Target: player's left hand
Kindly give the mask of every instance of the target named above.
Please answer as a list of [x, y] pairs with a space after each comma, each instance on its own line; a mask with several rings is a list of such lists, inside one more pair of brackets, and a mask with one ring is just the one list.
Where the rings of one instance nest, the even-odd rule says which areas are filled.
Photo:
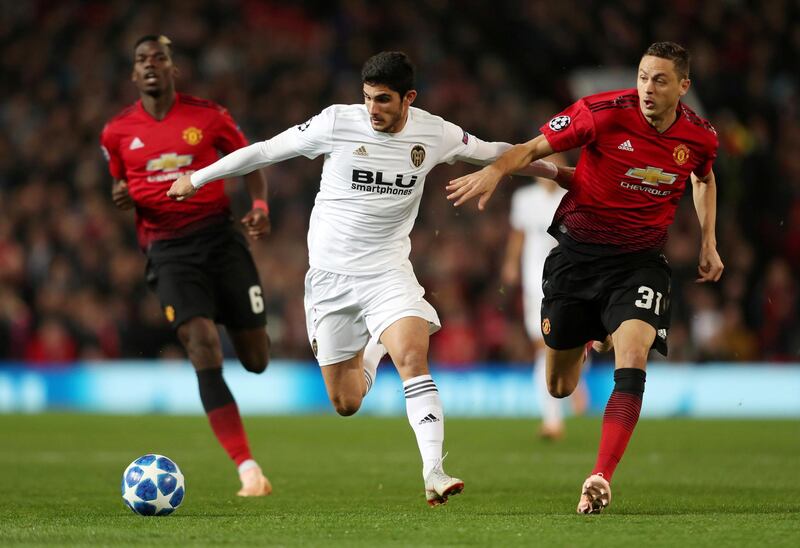
[[448, 200], [455, 201], [453, 205], [457, 207], [465, 203], [475, 197], [479, 195], [478, 206], [478, 210], [484, 210], [486, 204], [493, 193], [502, 176], [500, 172], [491, 165], [489, 165], [478, 171], [451, 181], [445, 189], [451, 193], [446, 196]]
[[715, 282], [719, 280], [723, 272], [724, 266], [718, 253], [715, 247], [711, 246], [703, 246], [700, 253], [698, 270], [699, 278], [695, 281], [698, 283], [711, 282]]
[[183, 175], [176, 180], [175, 180], [167, 192], [167, 196], [177, 201], [182, 201], [189, 198], [195, 194], [198, 189], [193, 186], [189, 175]]
[[271, 222], [268, 214], [264, 209], [258, 208], [254, 208], [244, 216], [241, 220], [242, 225], [244, 226], [248, 235], [254, 239], [258, 240], [270, 234], [271, 230]]

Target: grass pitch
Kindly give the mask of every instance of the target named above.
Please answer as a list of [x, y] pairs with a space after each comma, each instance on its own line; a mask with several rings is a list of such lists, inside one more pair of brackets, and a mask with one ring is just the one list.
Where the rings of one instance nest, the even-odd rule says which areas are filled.
[[[262, 417], [245, 419], [254, 452], [274, 485], [274, 495], [263, 499], [240, 499], [234, 495], [239, 486], [235, 469], [213, 439], [204, 417], [118, 417], [71, 415], [0, 416], [0, 546], [16, 545], [299, 546], [552, 546], [718, 546], [729, 545], [800, 546], [800, 503], [796, 494], [800, 461], [800, 423], [794, 421], [641, 420], [629, 449], [614, 478], [612, 506], [599, 516], [575, 515], [580, 485], [593, 463], [599, 432], [600, 418], [570, 420], [567, 439], [557, 444], [536, 440], [534, 421], [447, 419], [447, 471], [466, 480], [466, 491], [445, 506], [430, 509], [425, 505], [419, 460], [413, 434], [405, 420], [365, 417]], [[187, 495], [183, 505], [174, 515], [162, 518], [140, 518], [123, 506], [118, 489], [122, 472], [131, 460], [147, 452], [163, 453], [177, 461], [186, 477]]]

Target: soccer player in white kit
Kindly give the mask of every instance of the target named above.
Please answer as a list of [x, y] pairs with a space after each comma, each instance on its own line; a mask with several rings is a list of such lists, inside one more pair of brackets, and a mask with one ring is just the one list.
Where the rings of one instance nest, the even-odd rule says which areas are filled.
[[[562, 401], [550, 395], [547, 389], [544, 344], [542, 333], [541, 306], [543, 297], [542, 280], [544, 263], [550, 251], [558, 242], [546, 231], [566, 191], [552, 180], [538, 179], [536, 184], [519, 187], [512, 196], [510, 218], [511, 230], [507, 244], [501, 275], [504, 284], [511, 286], [521, 282], [525, 328], [533, 344], [535, 355], [534, 379], [542, 414], [541, 438], [559, 440], [564, 434]], [[573, 401], [573, 407], [578, 411], [585, 407], [585, 393], [581, 390], [574, 393], [573, 397], [583, 401]]]
[[[303, 124], [291, 128], [270, 139], [239, 149], [209, 166], [175, 181], [167, 195], [179, 200], [190, 197], [207, 182], [246, 173], [302, 154], [310, 159], [325, 155], [320, 186], [311, 215], [308, 237], [309, 267], [305, 284], [305, 308], [309, 340], [321, 370], [331, 403], [340, 416], [354, 415], [374, 380], [378, 362], [387, 349], [403, 382], [409, 424], [414, 430], [423, 462], [423, 474], [427, 503], [434, 507], [463, 490], [464, 482], [443, 472], [444, 415], [437, 387], [429, 372], [427, 358], [430, 335], [441, 327], [438, 315], [429, 304], [409, 262], [410, 235], [418, 210], [426, 176], [437, 164], [459, 160], [480, 164], [490, 163], [511, 146], [505, 143], [483, 142], [450, 122], [411, 106], [417, 94], [414, 89], [414, 69], [408, 57], [402, 52], [382, 52], [367, 60], [362, 70], [364, 104], [329, 106]], [[540, 162], [526, 167], [525, 174], [557, 177], [558, 169], [550, 162]]]

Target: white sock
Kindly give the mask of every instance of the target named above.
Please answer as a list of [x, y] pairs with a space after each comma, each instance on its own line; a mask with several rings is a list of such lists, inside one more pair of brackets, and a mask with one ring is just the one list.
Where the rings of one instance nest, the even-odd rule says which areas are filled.
[[250, 469], [259, 467], [258, 463], [254, 459], [249, 459], [242, 462], [238, 467], [238, 471], [240, 475]]
[[371, 337], [364, 349], [363, 356], [363, 365], [366, 387], [365, 395], [369, 392], [373, 385], [376, 378], [378, 365], [383, 356], [387, 353], [385, 346], [379, 342], [378, 337]]
[[541, 351], [537, 357], [534, 368], [534, 382], [537, 388], [539, 397], [542, 416], [543, 425], [547, 427], [560, 428], [563, 426], [563, 413], [561, 401], [550, 394], [547, 388], [545, 357], [545, 352]]
[[441, 461], [444, 436], [444, 412], [437, 388], [430, 375], [422, 375], [407, 380], [403, 382], [408, 420], [416, 436], [423, 464], [423, 479]]

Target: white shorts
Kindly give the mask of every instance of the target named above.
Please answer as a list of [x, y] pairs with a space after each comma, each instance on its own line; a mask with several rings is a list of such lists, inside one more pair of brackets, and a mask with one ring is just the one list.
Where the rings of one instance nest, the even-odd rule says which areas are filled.
[[305, 306], [307, 330], [312, 349], [320, 366], [332, 365], [354, 357], [364, 348], [371, 336], [379, 337], [386, 328], [402, 317], [420, 317], [430, 323], [430, 333], [436, 332], [441, 326], [437, 313], [431, 305], [423, 298], [424, 290], [418, 282], [409, 263], [408, 266], [369, 276], [349, 276], [312, 268], [308, 272], [305, 279]]
[[542, 340], [543, 336], [541, 330], [541, 306], [543, 295], [540, 291], [533, 291], [523, 293], [523, 304], [524, 318], [526, 330], [529, 336], [533, 341]]

